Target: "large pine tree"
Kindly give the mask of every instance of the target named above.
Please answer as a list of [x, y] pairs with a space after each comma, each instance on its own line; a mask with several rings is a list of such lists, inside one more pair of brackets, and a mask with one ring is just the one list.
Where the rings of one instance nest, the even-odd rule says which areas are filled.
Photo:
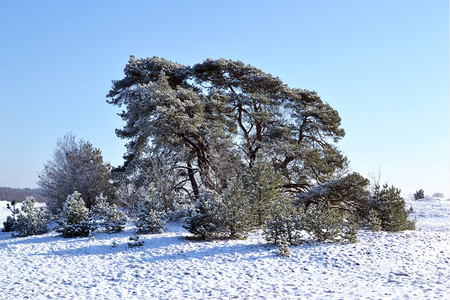
[[[118, 136], [129, 140], [125, 162], [120, 171], [129, 171], [144, 154], [150, 144], [154, 152], [169, 148], [171, 152], [176, 154], [169, 157], [176, 164], [171, 164], [178, 172], [178, 187], [198, 198], [202, 189], [211, 190], [221, 195], [233, 179], [238, 178], [244, 168], [253, 168], [259, 153], [283, 176], [283, 191], [292, 193], [307, 192], [316, 186], [338, 181], [346, 172], [347, 160], [336, 147], [336, 143], [344, 136], [344, 131], [340, 126], [341, 120], [337, 112], [313, 91], [287, 87], [280, 79], [239, 61], [220, 59], [208, 59], [191, 67], [172, 62], [158, 57], [138, 59], [132, 56], [124, 70], [125, 78], [114, 82], [108, 97], [111, 104], [124, 108], [120, 115], [127, 124], [116, 132]], [[331, 198], [321, 197], [325, 201]], [[362, 186], [368, 183], [361, 181]]]

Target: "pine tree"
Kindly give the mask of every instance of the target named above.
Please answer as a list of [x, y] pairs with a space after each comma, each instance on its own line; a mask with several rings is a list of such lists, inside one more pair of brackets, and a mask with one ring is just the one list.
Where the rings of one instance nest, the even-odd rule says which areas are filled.
[[222, 200], [219, 205], [220, 207], [220, 225], [222, 233], [233, 238], [240, 238], [245, 237], [252, 228], [253, 223], [251, 216], [252, 212], [250, 204], [246, 197], [246, 191], [241, 181], [237, 180], [234, 180], [222, 196]]
[[156, 234], [164, 232], [166, 223], [165, 216], [163, 209], [161, 196], [153, 189], [152, 195], [146, 196], [141, 205], [137, 217], [135, 224], [137, 228], [136, 233], [140, 234], [144, 234], [149, 233]]
[[183, 229], [184, 228], [194, 235], [202, 239], [212, 238], [218, 235], [222, 230], [221, 226], [220, 207], [220, 199], [218, 195], [205, 193], [200, 195], [200, 199], [196, 203], [194, 209], [190, 211], [188, 216], [186, 219], [186, 225], [183, 225]]
[[279, 172], [275, 171], [271, 163], [264, 159], [262, 155], [258, 155], [252, 166], [248, 168], [246, 172], [243, 176], [243, 180], [247, 191], [247, 198], [251, 205], [252, 209], [254, 222], [255, 226], [263, 226], [268, 217], [268, 215], [271, 204], [280, 200], [282, 195], [280, 189], [283, 184], [283, 178]]
[[103, 228], [106, 232], [111, 233], [115, 233], [120, 232], [124, 229], [126, 222], [126, 216], [123, 212], [119, 211], [115, 204], [111, 204], [107, 202], [107, 197], [102, 194], [96, 197], [95, 205], [91, 207], [91, 216], [94, 226]]
[[279, 256], [286, 257], [290, 257], [292, 254], [291, 250], [289, 249], [289, 245], [290, 245], [286, 238], [284, 237], [281, 242], [280, 245], [278, 253]]
[[64, 204], [61, 218], [58, 222], [60, 226], [57, 231], [61, 233], [63, 237], [79, 237], [88, 236], [91, 232], [92, 228], [92, 224], [90, 218], [89, 211], [81, 197], [81, 194], [76, 191], [74, 193], [68, 196]]
[[414, 200], [417, 200], [425, 198], [425, 195], [423, 190], [421, 189], [417, 191], [414, 194]]
[[369, 200], [369, 209], [370, 209], [377, 213], [377, 216], [380, 220], [382, 230], [389, 231], [415, 230], [415, 221], [407, 219], [410, 211], [405, 210], [405, 201], [401, 196], [401, 191], [393, 186], [389, 187], [386, 183], [382, 188], [378, 185], [375, 186], [375, 189], [373, 194]]
[[289, 199], [282, 199], [279, 201], [272, 203], [269, 213], [268, 219], [266, 221], [264, 231], [264, 236], [269, 243], [276, 244], [280, 244], [284, 239], [290, 245], [300, 245], [305, 241], [304, 228], [304, 222], [302, 218], [302, 213], [296, 209]]
[[9, 232], [14, 231], [14, 227], [16, 223], [16, 217], [19, 212], [19, 210], [20, 209], [16, 208], [17, 201], [13, 199], [9, 202], [11, 203], [7, 203], [7, 209], [10, 210], [12, 215], [7, 217], [6, 221], [4, 222], [3, 223], [4, 228], [2, 228], [2, 231], [5, 232]]
[[43, 234], [48, 232], [47, 224], [48, 222], [48, 213], [43, 209], [36, 207], [34, 197], [27, 197], [23, 203], [22, 202], [21, 210], [18, 215], [15, 223], [13, 236], [22, 237], [33, 235], [38, 235]]
[[328, 206], [320, 205], [311, 205], [305, 214], [305, 230], [309, 232], [312, 236], [320, 242], [329, 241], [327, 242], [340, 241], [344, 230], [344, 225], [343, 212], [332, 208]]

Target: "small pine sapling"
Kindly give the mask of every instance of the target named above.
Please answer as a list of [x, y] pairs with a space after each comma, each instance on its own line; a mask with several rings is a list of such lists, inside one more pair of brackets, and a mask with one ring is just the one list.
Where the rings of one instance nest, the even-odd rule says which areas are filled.
[[267, 219], [271, 204], [280, 200], [282, 196], [282, 194], [279, 189], [283, 184], [283, 178], [281, 173], [276, 171], [271, 162], [263, 158], [263, 154], [260, 154], [253, 163], [252, 167], [248, 168], [246, 172], [242, 176], [245, 187], [247, 191], [247, 198], [252, 207], [254, 222], [254, 227], [259, 227], [264, 225]]
[[357, 243], [358, 241], [357, 235], [360, 228], [358, 223], [356, 222], [355, 218], [351, 217], [350, 219], [345, 222], [344, 221], [344, 225], [342, 233], [342, 237], [341, 242], [353, 243]]
[[142, 203], [141, 203], [140, 207], [135, 224], [137, 228], [136, 233], [143, 234], [151, 233], [152, 234], [156, 234], [164, 232], [166, 223], [165, 216], [162, 205], [160, 195], [155, 191], [153, 191], [151, 196], [146, 196]]
[[373, 194], [369, 201], [369, 209], [374, 210], [378, 215], [381, 225], [381, 230], [390, 231], [394, 231], [415, 230], [415, 220], [409, 220], [408, 217], [412, 210], [406, 210], [405, 205], [405, 201], [401, 196], [401, 191], [393, 186], [389, 187], [385, 184], [382, 188], [378, 185], [376, 186]]
[[19, 212], [19, 210], [20, 209], [16, 208], [17, 201], [15, 200], [11, 200], [9, 204], [8, 202], [6, 206], [11, 212], [12, 216], [7, 216], [7, 218], [5, 222], [3, 222], [4, 229], [3, 227], [2, 231], [5, 232], [10, 232], [14, 231], [14, 227], [16, 222], [16, 216]]
[[222, 233], [232, 238], [242, 238], [247, 236], [248, 232], [252, 229], [251, 206], [245, 196], [245, 190], [243, 185], [239, 180], [234, 180], [222, 196], [220, 204], [219, 213]]
[[280, 245], [278, 252], [278, 255], [282, 257], [290, 257], [292, 254], [291, 249], [290, 251], [289, 245], [290, 245], [286, 238], [287, 237], [284, 237], [281, 242]]
[[107, 202], [107, 198], [102, 194], [96, 197], [95, 204], [91, 208], [91, 216], [93, 224], [97, 228], [99, 227], [104, 229], [107, 233], [117, 233], [122, 231], [125, 227], [126, 221], [127, 221], [126, 216], [123, 212], [119, 211], [115, 204], [111, 204]]
[[305, 215], [305, 229], [316, 239], [320, 242], [331, 242], [340, 241], [342, 236], [344, 225], [343, 215], [341, 211], [322, 205], [311, 205]]
[[43, 234], [48, 232], [47, 224], [48, 222], [48, 213], [43, 209], [36, 207], [34, 197], [27, 197], [23, 203], [22, 202], [21, 210], [18, 215], [15, 223], [13, 236], [19, 237], [23, 237], [33, 235], [38, 235]]
[[418, 200], [426, 198], [425, 197], [424, 190], [421, 189], [417, 191], [414, 194], [414, 200]]
[[304, 224], [301, 213], [296, 209], [289, 199], [281, 199], [280, 201], [273, 203], [269, 212], [268, 218], [266, 221], [264, 231], [264, 236], [269, 243], [276, 244], [280, 244], [284, 239], [291, 245], [299, 245], [303, 243], [305, 239], [304, 234]]
[[140, 247], [144, 245], [144, 241], [139, 241], [140, 237], [135, 231], [134, 235], [129, 238], [129, 242], [127, 243], [130, 248]]
[[68, 196], [64, 205], [61, 219], [58, 222], [60, 227], [56, 230], [61, 233], [63, 237], [77, 237], [79, 236], [84, 237], [89, 236], [92, 230], [92, 224], [90, 218], [89, 211], [81, 197], [81, 193], [75, 192]]
[[189, 212], [186, 221], [186, 225], [183, 225], [183, 229], [184, 228], [197, 237], [204, 239], [211, 238], [215, 236], [220, 233], [221, 229], [220, 206], [219, 199], [216, 195], [206, 194], [202, 194], [200, 198], [195, 205], [194, 209]]

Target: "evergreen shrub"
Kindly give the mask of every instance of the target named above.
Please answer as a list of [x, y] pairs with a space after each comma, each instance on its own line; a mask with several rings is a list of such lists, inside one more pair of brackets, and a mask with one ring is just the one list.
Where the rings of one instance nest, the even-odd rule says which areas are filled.
[[394, 231], [415, 230], [415, 221], [407, 218], [412, 211], [412, 207], [410, 210], [406, 210], [405, 205], [405, 201], [401, 196], [401, 191], [393, 186], [389, 187], [386, 183], [382, 188], [378, 185], [376, 186], [373, 194], [369, 200], [369, 209], [379, 218], [380, 228], [385, 231]]
[[161, 202], [161, 196], [154, 189], [152, 193], [149, 197], [148, 194], [141, 203], [135, 224], [137, 228], [136, 233], [143, 234], [151, 233], [152, 234], [156, 234], [164, 232], [166, 223], [165, 216]]
[[19, 209], [15, 207], [17, 203], [16, 200], [11, 200], [9, 204], [8, 202], [6, 208], [9, 209], [11, 212], [12, 216], [7, 216], [7, 218], [5, 222], [3, 222], [4, 229], [3, 227], [2, 230], [4, 232], [10, 232], [14, 231], [14, 227], [16, 222], [16, 216], [19, 212]]
[[99, 228], [103, 228], [106, 232], [111, 233], [115, 233], [120, 232], [124, 229], [127, 219], [125, 213], [119, 211], [115, 204], [111, 204], [107, 202], [107, 197], [102, 194], [96, 197], [95, 204], [91, 208], [91, 218], [95, 229]]
[[21, 209], [17, 216], [14, 227], [14, 231], [13, 236], [19, 237], [23, 237], [33, 235], [38, 235], [43, 234], [48, 232], [47, 224], [49, 219], [46, 209], [42, 209], [35, 206], [36, 202], [34, 197], [27, 197], [22, 204]]
[[194, 209], [190, 210], [186, 219], [186, 224], [182, 226], [184, 228], [197, 237], [204, 239], [216, 237], [221, 231], [220, 204], [220, 198], [217, 194], [204, 193], [196, 203]]
[[91, 232], [93, 228], [93, 225], [91, 221], [89, 211], [81, 197], [81, 194], [75, 191], [74, 193], [68, 196], [64, 204], [62, 213], [61, 218], [58, 222], [60, 227], [56, 230], [61, 233], [63, 237], [80, 237], [88, 236]]

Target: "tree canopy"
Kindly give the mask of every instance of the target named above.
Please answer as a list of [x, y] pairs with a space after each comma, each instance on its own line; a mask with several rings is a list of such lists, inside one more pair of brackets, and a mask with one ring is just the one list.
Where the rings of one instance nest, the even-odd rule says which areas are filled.
[[178, 188], [197, 198], [201, 190], [211, 190], [221, 194], [233, 180], [246, 169], [252, 168], [258, 155], [262, 155], [284, 178], [281, 188], [286, 192], [300, 193], [309, 191], [314, 187], [342, 178], [346, 172], [348, 163], [335, 144], [345, 135], [338, 112], [320, 98], [315, 91], [288, 87], [280, 79], [242, 62], [224, 59], [209, 59], [193, 66], [187, 66], [157, 57], [137, 59], [132, 55], [124, 70], [124, 79], [114, 81], [108, 96], [108, 103], [124, 108], [120, 115], [126, 124], [124, 128], [115, 130], [118, 136], [128, 140], [124, 164], [118, 171], [135, 173], [137, 164], [151, 153], [162, 155], [177, 172]]
[[63, 139], [59, 139], [52, 158], [44, 165], [44, 168], [40, 174], [38, 183], [45, 198], [48, 207], [54, 214], [63, 209], [63, 205], [67, 197], [76, 191], [78, 191], [86, 201], [87, 208], [90, 208], [95, 202], [95, 198], [102, 193], [112, 199], [114, 198], [114, 191], [112, 186], [109, 181], [111, 168], [109, 164], [104, 163], [100, 149], [94, 148], [91, 143], [81, 140], [77, 141], [74, 135], [66, 134]]

